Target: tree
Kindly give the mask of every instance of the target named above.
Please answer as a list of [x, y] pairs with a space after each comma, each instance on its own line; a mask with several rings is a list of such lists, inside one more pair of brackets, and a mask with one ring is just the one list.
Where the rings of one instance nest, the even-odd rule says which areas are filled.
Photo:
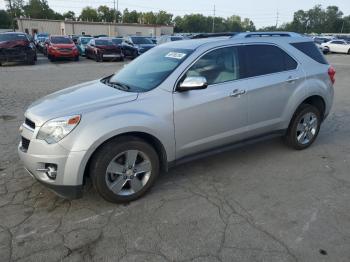
[[99, 19], [101, 21], [109, 22], [113, 22], [115, 19], [114, 9], [110, 9], [109, 7], [105, 5], [100, 5], [97, 10]]
[[171, 25], [172, 23], [172, 19], [173, 15], [169, 13], [168, 13], [165, 11], [159, 11], [156, 15], [156, 24], [161, 25]]
[[155, 13], [151, 12], [147, 12], [142, 14], [142, 23], [147, 24], [156, 24], [157, 22], [157, 15]]
[[64, 19], [68, 19], [75, 20], [75, 13], [73, 11], [69, 11], [64, 13], [62, 14], [64, 15], [62, 15]]
[[3, 10], [0, 10], [0, 28], [2, 28], [6, 29], [11, 28], [11, 20], [12, 20], [10, 15], [7, 11]]
[[122, 18], [124, 23], [138, 23], [140, 19], [142, 14], [137, 12], [138, 11], [132, 10], [134, 11], [128, 12], [130, 11], [126, 8], [123, 13], [123, 18]]
[[98, 14], [96, 9], [89, 7], [84, 7], [82, 11], [80, 16], [79, 17], [81, 20], [86, 21], [99, 21], [99, 19]]
[[52, 10], [49, 6], [46, 0], [29, 0], [28, 4], [24, 6], [23, 7], [23, 12], [26, 17], [41, 19], [63, 19], [62, 15]]

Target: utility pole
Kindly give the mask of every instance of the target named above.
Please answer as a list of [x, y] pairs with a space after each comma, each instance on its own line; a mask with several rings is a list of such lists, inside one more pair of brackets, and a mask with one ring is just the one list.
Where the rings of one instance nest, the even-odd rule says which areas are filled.
[[212, 31], [214, 34], [215, 30], [215, 21], [216, 9], [214, 4], [213, 15]]
[[113, 6], [114, 14], [114, 23], [116, 23], [116, 16], [117, 18], [116, 9], [116, 4], [115, 0], [113, 0], [113, 4], [114, 8]]
[[10, 10], [11, 16], [11, 26], [14, 32], [15, 32], [14, 16], [14, 14], [11, 0], [8, 0]]
[[343, 33], [344, 26], [345, 22], [344, 18], [343, 21], [341, 29], [341, 33]]
[[117, 0], [117, 4], [116, 15], [116, 21], [118, 24], [119, 20], [118, 22], [119, 18], [118, 20], [117, 16], [119, 12], [119, 0]]
[[279, 12], [277, 9], [276, 18], [276, 27], [275, 25], [276, 29], [278, 28], [279, 18]]

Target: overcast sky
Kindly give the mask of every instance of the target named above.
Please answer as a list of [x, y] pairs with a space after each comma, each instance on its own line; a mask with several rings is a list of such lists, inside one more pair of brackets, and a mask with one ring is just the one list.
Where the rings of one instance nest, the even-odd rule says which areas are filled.
[[[123, 10], [127, 7], [129, 10], [148, 11], [155, 11], [164, 10], [175, 15], [181, 15], [195, 13], [201, 13], [205, 15], [213, 15], [214, 4], [216, 6], [216, 16], [228, 17], [234, 14], [243, 17], [251, 18], [257, 27], [272, 25], [276, 24], [277, 12], [279, 13], [279, 24], [292, 20], [294, 12], [300, 9], [309, 9], [319, 3], [324, 7], [331, 5], [337, 5], [343, 11], [345, 15], [350, 15], [350, 0], [295, 0], [291, 1], [277, 0], [263, 0], [259, 1], [255, 0], [193, 0], [177, 0], [173, 1], [161, 0], [119, 0], [119, 10]], [[48, 0], [49, 6], [60, 13], [70, 10], [74, 11], [76, 14], [80, 14], [81, 9], [86, 6], [98, 7], [100, 5], [106, 5], [113, 8], [113, 0]], [[0, 9], [4, 8], [5, 4], [5, 0], [0, 0]]]

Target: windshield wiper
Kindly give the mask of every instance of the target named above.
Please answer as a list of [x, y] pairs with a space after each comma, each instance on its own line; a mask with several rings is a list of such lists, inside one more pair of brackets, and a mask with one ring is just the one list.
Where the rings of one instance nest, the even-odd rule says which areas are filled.
[[108, 81], [106, 84], [114, 88], [125, 91], [130, 91], [131, 87], [130, 89], [130, 86], [127, 85], [119, 82], [112, 82]]

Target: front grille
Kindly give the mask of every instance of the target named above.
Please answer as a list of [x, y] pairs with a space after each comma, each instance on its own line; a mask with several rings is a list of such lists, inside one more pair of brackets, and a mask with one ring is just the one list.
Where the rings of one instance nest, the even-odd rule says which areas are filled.
[[27, 117], [25, 120], [25, 124], [30, 127], [30, 128], [35, 129], [35, 123], [29, 119]]
[[122, 52], [120, 50], [116, 49], [105, 49], [107, 50], [103, 50], [103, 54], [119, 54]]
[[61, 51], [66, 52], [70, 52], [73, 50], [70, 48], [60, 48], [57, 50]]
[[31, 141], [23, 137], [22, 138], [22, 149], [27, 150], [28, 150], [30, 142]]

